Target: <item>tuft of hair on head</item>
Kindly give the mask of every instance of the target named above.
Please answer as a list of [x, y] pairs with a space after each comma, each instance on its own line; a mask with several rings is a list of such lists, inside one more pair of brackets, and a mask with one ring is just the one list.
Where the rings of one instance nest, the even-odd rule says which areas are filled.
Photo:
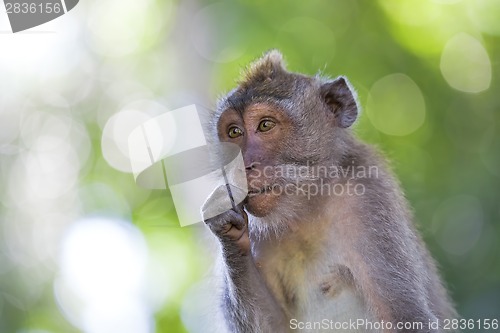
[[268, 51], [260, 58], [254, 62], [245, 70], [244, 74], [243, 79], [240, 83], [241, 86], [250, 85], [255, 82], [262, 82], [266, 81], [271, 80], [278, 74], [286, 72], [286, 67], [281, 52], [275, 49], [273, 49]]

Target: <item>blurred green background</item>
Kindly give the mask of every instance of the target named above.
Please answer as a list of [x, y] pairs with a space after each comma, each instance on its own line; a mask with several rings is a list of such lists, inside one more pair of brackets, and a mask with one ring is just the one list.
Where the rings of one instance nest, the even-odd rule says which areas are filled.
[[205, 332], [201, 324], [203, 292], [210, 298], [214, 290], [204, 290], [198, 282], [211, 275], [213, 245], [208, 245], [202, 225], [180, 228], [168, 191], [144, 190], [136, 185], [127, 159], [126, 138], [135, 122], [142, 119], [144, 110], [153, 115], [197, 102], [212, 108], [217, 97], [232, 88], [243, 67], [272, 47], [282, 50], [290, 70], [329, 76], [346, 75], [357, 90], [363, 111], [355, 130], [361, 138], [381, 148], [388, 155], [414, 210], [416, 220], [448, 286], [460, 314], [465, 318], [500, 318], [500, 0], [434, 0], [228, 1], [81, 0], [74, 10], [60, 18], [24, 33], [12, 34], [2, 5], [0, 16], [0, 333], [119, 332]]

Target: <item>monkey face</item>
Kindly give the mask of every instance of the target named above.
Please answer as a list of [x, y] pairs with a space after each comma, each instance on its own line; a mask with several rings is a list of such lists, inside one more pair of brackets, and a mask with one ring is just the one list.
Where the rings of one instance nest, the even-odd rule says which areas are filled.
[[252, 215], [260, 217], [267, 215], [273, 208], [277, 206], [280, 199], [284, 194], [282, 180], [277, 171], [280, 165], [286, 163], [286, 159], [282, 152], [289, 151], [286, 146], [290, 144], [293, 125], [287, 114], [275, 106], [262, 103], [250, 104], [242, 113], [230, 108], [221, 114], [218, 125], [218, 136], [221, 141], [235, 143], [241, 148], [246, 169], [249, 192], [245, 206]]
[[[219, 141], [237, 144], [241, 149], [246, 168], [249, 192], [246, 205], [247, 210], [254, 216], [262, 217], [286, 207], [287, 211], [302, 211], [310, 199], [322, 198], [321, 195], [313, 194], [309, 185], [319, 185], [321, 180], [313, 171], [316, 166], [336, 165], [344, 155], [345, 146], [342, 142], [347, 134], [344, 129], [352, 125], [357, 116], [358, 110], [355, 97], [344, 76], [331, 81], [288, 72], [283, 65], [281, 55], [277, 52], [271, 52], [250, 67], [243, 81], [223, 99], [219, 103], [215, 114], [217, 134]], [[304, 168], [306, 172], [293, 172]]]

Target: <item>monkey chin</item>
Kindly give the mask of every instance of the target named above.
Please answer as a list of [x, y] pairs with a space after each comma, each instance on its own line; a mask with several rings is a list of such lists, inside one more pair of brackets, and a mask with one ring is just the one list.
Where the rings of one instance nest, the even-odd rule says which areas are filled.
[[280, 195], [271, 191], [270, 192], [250, 193], [246, 200], [245, 209], [252, 215], [258, 217], [264, 217], [268, 215], [277, 205]]

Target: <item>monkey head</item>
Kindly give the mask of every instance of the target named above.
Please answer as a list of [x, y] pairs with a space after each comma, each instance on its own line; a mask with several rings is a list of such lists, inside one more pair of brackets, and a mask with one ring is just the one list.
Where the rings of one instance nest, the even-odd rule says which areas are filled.
[[226, 96], [219, 101], [214, 119], [217, 139], [223, 142], [236, 143], [241, 149], [246, 168], [249, 192], [245, 208], [254, 216], [265, 217], [281, 206], [294, 207], [294, 203], [304, 203], [303, 196], [308, 194], [299, 184], [317, 181], [317, 177], [308, 172], [301, 174], [292, 171], [302, 166], [310, 168], [316, 165], [331, 165], [339, 163], [344, 152], [345, 141], [349, 134], [346, 129], [352, 125], [357, 118], [358, 110], [355, 96], [346, 79], [343, 76], [331, 81], [317, 76], [312, 77], [287, 71], [283, 63], [282, 56], [279, 52], [274, 50], [269, 52], [250, 66], [240, 84]]

